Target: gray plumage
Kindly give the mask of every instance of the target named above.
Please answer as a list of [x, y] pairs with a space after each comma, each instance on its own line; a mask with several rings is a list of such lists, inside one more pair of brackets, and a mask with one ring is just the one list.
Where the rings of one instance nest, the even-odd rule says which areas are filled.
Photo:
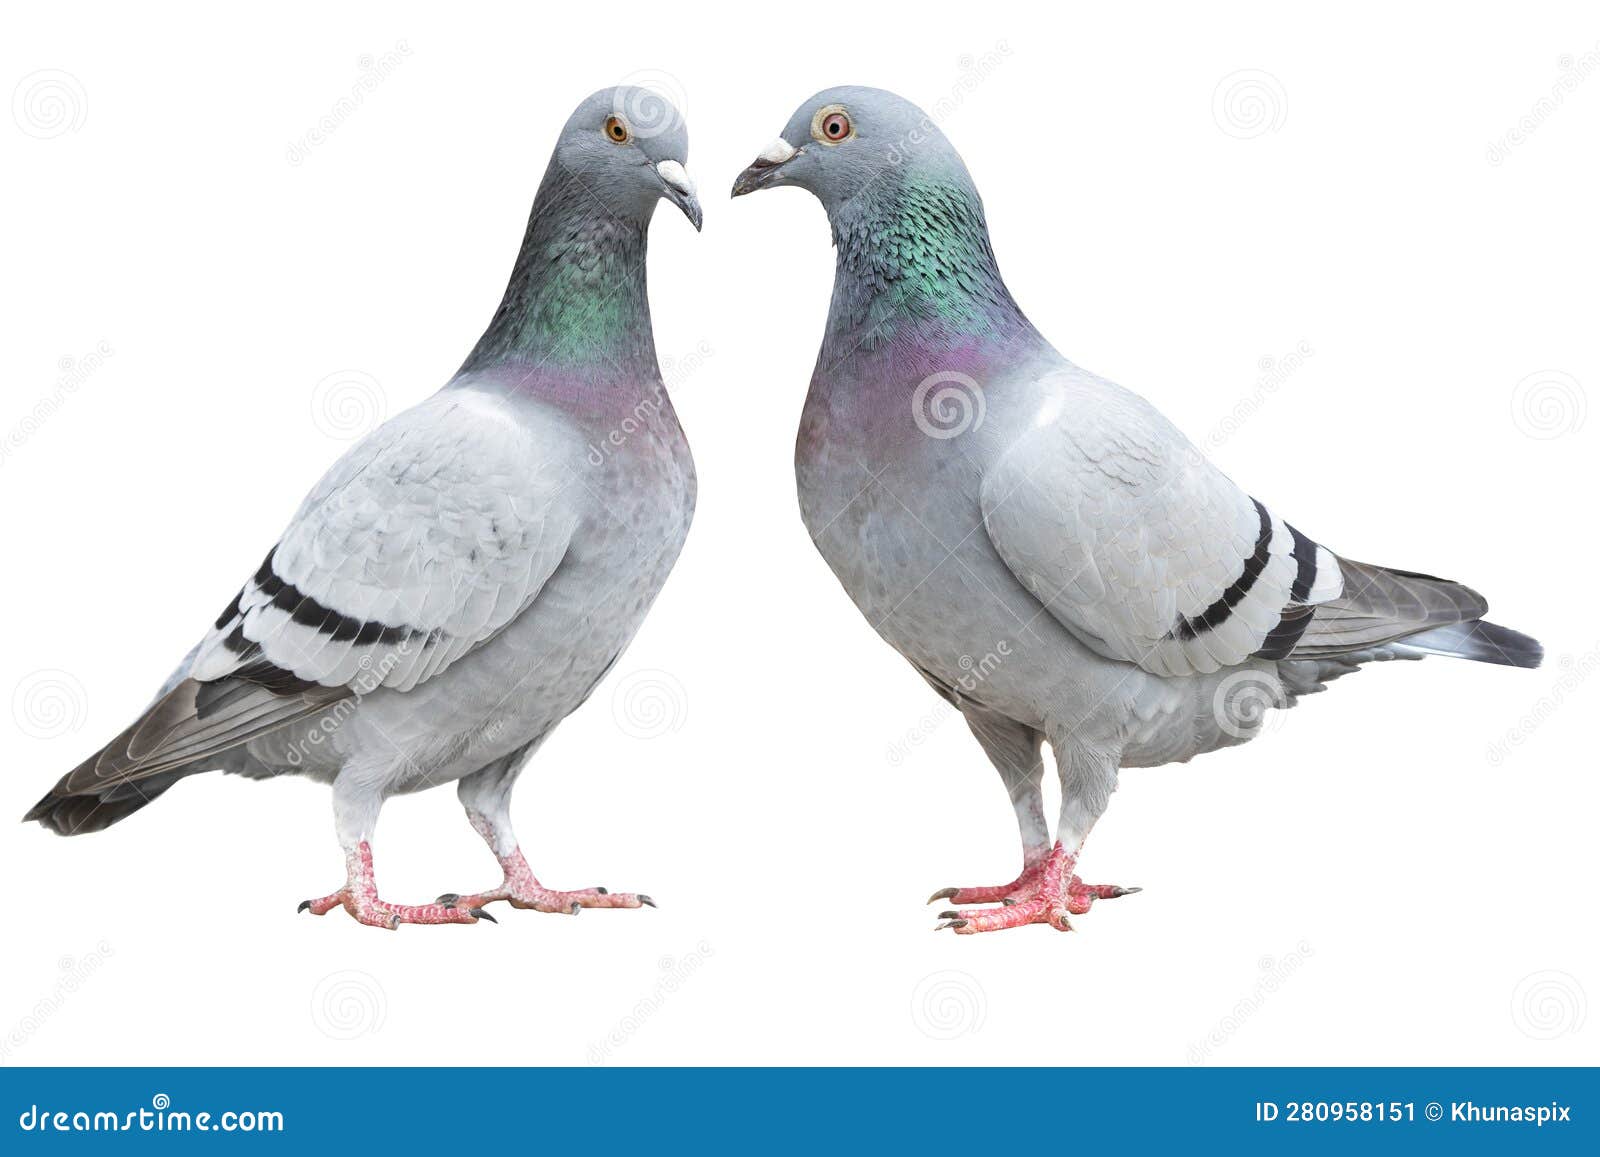
[[[675, 109], [650, 93], [624, 88], [598, 91], [574, 111], [556, 145], [502, 304], [462, 370], [439, 393], [374, 430], [339, 460], [309, 495], [263, 562], [137, 721], [58, 783], [26, 816], [63, 835], [96, 831], [138, 810], [187, 775], [216, 768], [255, 778], [297, 774], [333, 783], [337, 829], [348, 856], [369, 838], [388, 795], [458, 781], [462, 800], [499, 856], [513, 852], [507, 799], [523, 760], [587, 697], [630, 641], [683, 545], [696, 499], [693, 463], [657, 366], [645, 287], [645, 234], [658, 199], [672, 200], [699, 227], [700, 208], [684, 170], [688, 141]], [[628, 118], [641, 107], [658, 115], [648, 134]], [[361, 911], [391, 925], [407, 917]]]
[[[930, 118], [893, 94], [853, 86], [817, 93], [738, 180], [733, 194], [792, 184], [817, 195], [828, 214], [838, 259], [831, 308], [797, 439], [796, 467], [802, 518], [822, 555], [871, 625], [962, 713], [1009, 788], [1021, 827], [1025, 865], [1041, 863], [1049, 845], [1039, 792], [1041, 743], [1050, 741], [1064, 788], [1058, 840], [1074, 856], [1117, 784], [1119, 768], [1182, 760], [1256, 735], [1265, 705], [1285, 706], [1368, 661], [1442, 654], [1520, 666], [1537, 666], [1541, 648], [1526, 636], [1480, 621], [1488, 606], [1476, 592], [1448, 580], [1345, 560], [1311, 539], [1227, 478], [1146, 400], [1062, 358], [1023, 314], [1000, 276], [975, 186], [960, 158]], [[1008, 926], [957, 912], [957, 930]]]

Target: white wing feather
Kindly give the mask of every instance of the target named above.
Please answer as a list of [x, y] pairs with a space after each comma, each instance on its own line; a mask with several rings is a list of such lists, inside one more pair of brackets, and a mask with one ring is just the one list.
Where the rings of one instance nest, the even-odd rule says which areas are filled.
[[[1053, 375], [1044, 383], [1054, 402], [1030, 432], [1009, 449], [985, 476], [981, 496], [985, 530], [1009, 568], [1061, 623], [1096, 651], [1164, 676], [1202, 673], [1241, 663], [1258, 650], [1289, 609], [1337, 598], [1343, 584], [1335, 556], [1315, 544], [1315, 578], [1299, 599], [1291, 596], [1301, 571], [1291, 530], [1221, 473], [1146, 401], [1114, 384], [1075, 370]], [[1221, 613], [1213, 610], [1237, 583], [1248, 589]]]
[[563, 557], [579, 515], [567, 492], [573, 483], [573, 440], [563, 425], [518, 423], [498, 401], [466, 390], [443, 392], [375, 430], [335, 465], [308, 496], [262, 567], [198, 648], [189, 676], [202, 682], [216, 682], [260, 658], [308, 683], [366, 691], [380, 685], [406, 690], [438, 673], [503, 628], [531, 602]]

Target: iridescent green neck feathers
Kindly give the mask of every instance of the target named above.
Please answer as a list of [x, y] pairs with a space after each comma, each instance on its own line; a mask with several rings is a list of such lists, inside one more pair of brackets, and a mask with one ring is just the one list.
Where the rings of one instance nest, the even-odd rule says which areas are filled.
[[888, 346], [972, 345], [1034, 333], [1002, 280], [990, 242], [979, 199], [964, 171], [938, 173], [910, 172], [883, 178], [830, 213], [838, 263], [823, 357], [846, 357], [853, 350], [868, 352]]
[[461, 369], [465, 372], [499, 362], [521, 362], [602, 375], [611, 370], [657, 372], [646, 288], [646, 236], [649, 221], [630, 221], [610, 213], [574, 178], [553, 163], [538, 193], [507, 289], [490, 325]]

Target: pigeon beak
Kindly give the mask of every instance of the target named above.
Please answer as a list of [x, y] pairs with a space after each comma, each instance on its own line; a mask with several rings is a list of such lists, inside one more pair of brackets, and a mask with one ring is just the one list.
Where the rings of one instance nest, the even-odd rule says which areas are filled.
[[739, 175], [732, 188], [732, 197], [738, 197], [768, 186], [776, 179], [781, 167], [804, 151], [793, 146], [780, 137], [767, 146], [750, 166]]
[[681, 163], [673, 160], [659, 162], [655, 169], [663, 185], [667, 197], [680, 208], [698, 232], [702, 229], [703, 215], [701, 206], [696, 195], [694, 183]]

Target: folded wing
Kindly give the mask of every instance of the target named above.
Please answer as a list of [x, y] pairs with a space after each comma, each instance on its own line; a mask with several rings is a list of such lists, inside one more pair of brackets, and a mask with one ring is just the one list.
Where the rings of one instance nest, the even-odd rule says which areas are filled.
[[1046, 381], [1052, 409], [987, 472], [981, 494], [985, 529], [1007, 566], [1062, 624], [1096, 652], [1166, 676], [1206, 673], [1255, 657], [1280, 658], [1290, 655], [1314, 627], [1317, 608], [1338, 599], [1345, 585], [1340, 561], [1232, 483], [1148, 403], [1116, 385], [1074, 370]]
[[274, 548], [196, 648], [181, 676], [128, 729], [61, 781], [28, 818], [46, 818], [51, 808], [77, 817], [82, 803], [63, 808], [62, 797], [90, 794], [125, 799], [132, 784], [213, 758], [269, 731], [380, 687], [405, 692], [434, 677], [500, 631], [532, 603], [567, 551], [579, 514], [568, 488], [575, 485], [572, 438], [557, 421], [537, 426], [515, 420], [496, 401], [464, 391], [447, 391], [385, 424], [346, 454], [311, 492]]

